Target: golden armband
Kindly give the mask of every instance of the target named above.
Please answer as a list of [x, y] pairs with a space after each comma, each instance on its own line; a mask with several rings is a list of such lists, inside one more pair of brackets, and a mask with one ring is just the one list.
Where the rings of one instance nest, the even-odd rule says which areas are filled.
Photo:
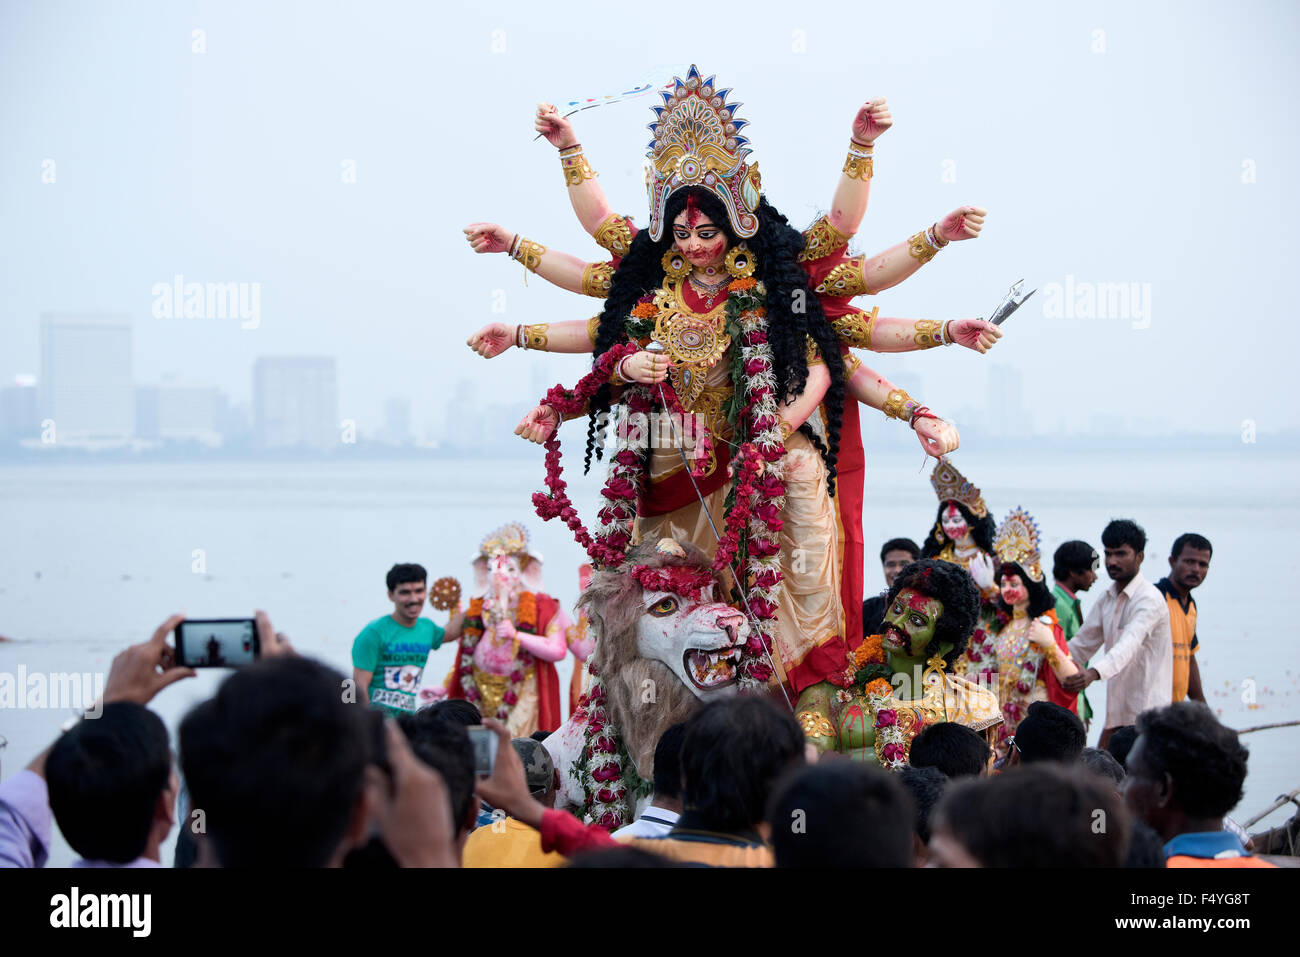
[[940, 320], [919, 320], [914, 323], [914, 332], [913, 341], [919, 349], [927, 349], [944, 345], [943, 330], [944, 322]]
[[851, 140], [843, 172], [848, 178], [866, 181], [871, 179], [873, 174], [873, 147]]
[[805, 711], [797, 714], [797, 720], [806, 737], [823, 737], [834, 738], [836, 734], [834, 726], [826, 716], [817, 712]]
[[517, 345], [524, 350], [546, 351], [548, 342], [547, 333], [549, 329], [549, 324], [524, 325], [520, 326], [517, 336]]
[[587, 331], [589, 338], [594, 345], [597, 337], [601, 318], [601, 314], [596, 314], [587, 321]]
[[806, 364], [810, 367], [819, 364], [824, 364], [824, 360], [816, 343], [811, 336], [808, 335], [806, 349]]
[[813, 261], [830, 255], [837, 249], [847, 244], [852, 235], [844, 233], [833, 226], [827, 216], [823, 215], [804, 231], [805, 247], [798, 257], [799, 261]]
[[878, 315], [879, 307], [872, 308], [870, 313], [858, 311], [833, 320], [831, 325], [842, 343], [852, 348], [871, 349], [874, 324]]
[[567, 187], [577, 186], [597, 176], [596, 172], [592, 170], [585, 157], [582, 147], [578, 145], [560, 150], [560, 159]]
[[593, 236], [597, 244], [619, 259], [627, 254], [632, 240], [631, 220], [611, 213], [597, 228]]
[[859, 255], [851, 258], [832, 268], [815, 288], [815, 294], [836, 297], [849, 298], [864, 294], [874, 294], [868, 287], [865, 274], [865, 256]]
[[583, 294], [595, 298], [606, 298], [609, 294], [615, 269], [611, 264], [604, 262], [588, 263], [584, 268], [581, 279], [581, 289]]
[[916, 406], [915, 402], [905, 390], [896, 388], [888, 394], [881, 410], [886, 417], [906, 421], [910, 419], [909, 405]]

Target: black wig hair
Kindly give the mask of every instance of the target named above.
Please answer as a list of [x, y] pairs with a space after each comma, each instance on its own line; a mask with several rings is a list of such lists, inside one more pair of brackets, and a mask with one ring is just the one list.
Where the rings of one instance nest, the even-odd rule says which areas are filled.
[[959, 565], [936, 559], [922, 559], [908, 565], [898, 574], [886, 598], [886, 614], [900, 592], [909, 588], [939, 600], [944, 608], [936, 624], [934, 636], [925, 649], [926, 657], [936, 655], [944, 642], [951, 643], [953, 647], [944, 657], [950, 667], [964, 652], [978, 617], [980, 604], [979, 591], [969, 573]]
[[[762, 197], [757, 211], [759, 230], [745, 241], [757, 263], [756, 277], [765, 285], [769, 343], [772, 349], [778, 403], [801, 394], [807, 382], [806, 336], [812, 338], [825, 362], [831, 379], [824, 398], [827, 440], [824, 445], [806, 422], [799, 430], [817, 447], [827, 465], [829, 490], [834, 495], [838, 451], [845, 394], [845, 372], [838, 338], [797, 259], [804, 246], [804, 236], [790, 225], [785, 217]], [[652, 241], [648, 230], [639, 231], [614, 274], [592, 352], [596, 358], [626, 339], [625, 322], [639, 299], [664, 284], [663, 255], [674, 241], [670, 224], [685, 207], [688, 198], [725, 233], [730, 247], [738, 243], [722, 203], [708, 190], [693, 187], [673, 193], [666, 206], [664, 233], [659, 241]], [[602, 385], [591, 401], [584, 470], [589, 471], [593, 453], [601, 458], [596, 429], [598, 414], [610, 408], [611, 386]]]
[[[1009, 574], [1018, 575], [1028, 591], [1028, 601], [1027, 616], [1032, 619], [1044, 614], [1055, 607], [1055, 598], [1046, 583], [1046, 579], [1036, 582], [1032, 580], [1021, 565], [1015, 562], [1005, 562], [998, 568], [996, 580], [999, 585], [1004, 577]], [[1010, 615], [1014, 609], [999, 596], [997, 600], [998, 606], [1002, 611]]]
[[993, 554], [993, 541], [996, 529], [991, 514], [987, 514], [982, 518], [976, 519], [972, 511], [964, 504], [955, 500], [945, 500], [940, 502], [936, 515], [935, 529], [925, 538], [922, 554], [922, 558], [935, 558], [950, 541], [942, 528], [942, 515], [949, 504], [955, 505], [962, 514], [971, 530], [972, 539], [976, 545], [986, 553]]

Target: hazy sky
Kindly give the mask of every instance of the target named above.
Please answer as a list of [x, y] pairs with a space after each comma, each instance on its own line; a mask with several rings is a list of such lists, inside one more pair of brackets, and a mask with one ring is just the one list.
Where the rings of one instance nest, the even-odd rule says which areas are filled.
[[[1171, 429], [1237, 433], [1248, 418], [1262, 431], [1299, 427], [1289, 302], [1282, 292], [1297, 250], [1297, 8], [1293, 2], [802, 4], [685, 5], [603, 4], [4, 2], [0, 19], [0, 381], [39, 370], [37, 319], [43, 310], [128, 314], [134, 321], [136, 380], [155, 383], [167, 374], [216, 385], [247, 402], [256, 356], [294, 354], [339, 356], [340, 414], [374, 424], [388, 395], [410, 395], [416, 427], [440, 423], [448, 392], [469, 375], [524, 410], [536, 400], [533, 367], [572, 384], [583, 360], [511, 353], [487, 364], [462, 344], [485, 321], [534, 322], [589, 317], [598, 304], [548, 287], [502, 256], [473, 256], [459, 230], [472, 220], [496, 220], [545, 244], [595, 258], [597, 251], [570, 214], [554, 149], [531, 136], [535, 101], [618, 92], [658, 65], [695, 62], [740, 100], [769, 200], [802, 225], [829, 204], [857, 105], [887, 95], [896, 123], [878, 142], [870, 210], [853, 248], [875, 253], [967, 202], [991, 211], [980, 239], [951, 246], [906, 283], [877, 297], [883, 315], [945, 318], [988, 314], [1010, 282], [1024, 276], [1030, 285], [1137, 283], [1137, 304], [1126, 317], [1082, 318], [1042, 292], [1006, 326], [1007, 336], [989, 359], [961, 350], [873, 358], [879, 371], [923, 378], [926, 402], [941, 412], [983, 404], [991, 362], [1018, 366], [1039, 426], [1084, 425], [1094, 415], [1164, 420]], [[646, 223], [643, 167], [649, 97], [579, 114], [578, 133], [615, 207]], [[152, 288], [179, 273], [188, 281], [261, 283], [260, 326], [242, 330], [237, 319], [155, 319]], [[493, 290], [506, 290], [506, 314], [492, 315]], [[355, 183], [342, 182], [343, 162], [353, 161]]]

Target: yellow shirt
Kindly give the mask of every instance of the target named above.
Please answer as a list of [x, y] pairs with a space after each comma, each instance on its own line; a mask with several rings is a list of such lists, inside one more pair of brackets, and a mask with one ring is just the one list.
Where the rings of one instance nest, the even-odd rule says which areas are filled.
[[1156, 585], [1165, 596], [1168, 605], [1173, 653], [1173, 671], [1172, 702], [1178, 702], [1186, 699], [1189, 685], [1191, 658], [1197, 651], [1199, 647], [1196, 631], [1197, 609], [1195, 601], [1189, 594], [1187, 610], [1183, 608], [1177, 593], [1165, 578]]
[[564, 866], [566, 858], [555, 852], [542, 852], [541, 837], [538, 831], [512, 818], [506, 817], [502, 821], [480, 827], [471, 833], [467, 839], [463, 854], [463, 868], [547, 868]]

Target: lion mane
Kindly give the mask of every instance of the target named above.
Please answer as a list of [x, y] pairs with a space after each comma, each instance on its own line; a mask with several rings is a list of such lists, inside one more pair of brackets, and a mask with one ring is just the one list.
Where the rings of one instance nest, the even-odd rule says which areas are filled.
[[[624, 564], [617, 570], [596, 572], [577, 603], [585, 609], [596, 640], [590, 660], [591, 669], [604, 682], [607, 712], [641, 778], [652, 781], [654, 751], [662, 733], [673, 725], [685, 721], [702, 705], [699, 699], [668, 666], [656, 660], [641, 658], [638, 652], [637, 626], [646, 611], [643, 599], [644, 589], [628, 572], [637, 565], [655, 569], [671, 566], [687, 566], [712, 571], [708, 557], [697, 546], [679, 542], [687, 557], [661, 552], [655, 544], [641, 544], [629, 550]], [[717, 595], [725, 593], [718, 575], [714, 574]]]

